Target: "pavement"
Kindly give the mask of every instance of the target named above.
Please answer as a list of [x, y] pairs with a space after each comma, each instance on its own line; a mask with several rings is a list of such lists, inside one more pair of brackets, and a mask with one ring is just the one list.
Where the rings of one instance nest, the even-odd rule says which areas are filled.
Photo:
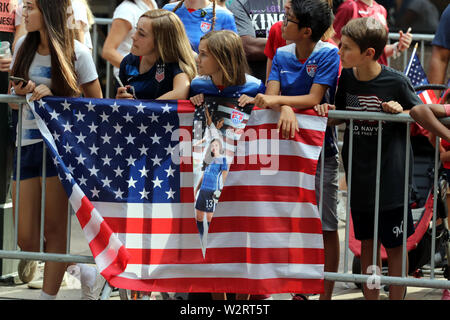
[[[16, 273], [0, 278], [0, 300], [35, 300], [39, 299], [40, 289], [30, 289], [27, 283], [22, 283]], [[79, 225], [76, 216], [72, 216], [71, 253], [73, 254], [90, 255], [90, 250]], [[364, 300], [361, 290], [353, 283], [336, 282], [332, 300]], [[81, 296], [80, 284], [78, 280], [66, 273], [65, 284], [62, 285], [57, 297], [58, 300], [79, 300]], [[414, 287], [408, 287], [407, 291], [406, 300], [441, 300], [442, 294], [442, 289], [434, 289]], [[339, 226], [339, 232], [341, 244], [341, 255], [339, 272], [343, 272], [344, 268], [344, 253], [345, 223], [340, 219]], [[32, 282], [34, 283], [42, 280], [43, 269], [44, 263], [39, 263], [35, 276]], [[284, 294], [275, 294], [271, 297], [275, 300], [291, 300], [292, 297], [290, 293]], [[382, 289], [380, 292], [380, 299], [384, 300], [388, 299], [388, 293]], [[152, 294], [151, 299], [161, 300], [162, 296], [158, 291]], [[109, 300], [120, 300], [118, 292], [113, 292]], [[314, 295], [309, 297], [310, 300], [319, 300], [319, 295]], [[349, 251], [349, 266], [350, 270], [353, 256]]]

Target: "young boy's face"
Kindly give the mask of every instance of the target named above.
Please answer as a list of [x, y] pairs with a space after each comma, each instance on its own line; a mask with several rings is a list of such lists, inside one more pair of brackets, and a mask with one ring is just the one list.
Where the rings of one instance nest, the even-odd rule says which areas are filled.
[[347, 68], [355, 67], [361, 64], [367, 56], [365, 51], [361, 53], [360, 48], [352, 39], [344, 35], [342, 35], [339, 52], [337, 53], [340, 55], [342, 67]]

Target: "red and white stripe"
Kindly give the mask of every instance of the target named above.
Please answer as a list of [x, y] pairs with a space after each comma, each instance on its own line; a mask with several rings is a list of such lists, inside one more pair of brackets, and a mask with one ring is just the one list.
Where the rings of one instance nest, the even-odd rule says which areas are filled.
[[418, 94], [419, 97], [424, 104], [433, 104], [437, 103], [437, 99], [435, 94], [433, 90], [425, 90]]

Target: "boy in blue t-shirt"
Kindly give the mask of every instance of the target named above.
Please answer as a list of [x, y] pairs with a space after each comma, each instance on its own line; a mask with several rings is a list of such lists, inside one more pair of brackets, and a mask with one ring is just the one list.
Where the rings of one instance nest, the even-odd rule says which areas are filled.
[[329, 43], [319, 40], [332, 23], [333, 17], [331, 9], [326, 1], [302, 0], [294, 0], [291, 4], [291, 8], [285, 15], [282, 30], [283, 38], [293, 43], [278, 49], [274, 57], [265, 94], [258, 94], [252, 102], [259, 107], [267, 107], [281, 112], [279, 125], [284, 138], [293, 137], [298, 127], [297, 121], [292, 108], [304, 109], [312, 107], [323, 102], [326, 97], [333, 99], [336, 87], [339, 69], [339, 59], [337, 47]]

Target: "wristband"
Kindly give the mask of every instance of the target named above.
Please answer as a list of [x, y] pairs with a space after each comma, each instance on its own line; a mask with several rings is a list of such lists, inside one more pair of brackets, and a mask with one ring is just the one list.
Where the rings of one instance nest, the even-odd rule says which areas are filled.
[[443, 104], [444, 109], [445, 111], [446, 117], [449, 117], [450, 115], [450, 104]]
[[10, 89], [10, 94], [12, 95], [16, 95], [15, 89], [12, 85]]

